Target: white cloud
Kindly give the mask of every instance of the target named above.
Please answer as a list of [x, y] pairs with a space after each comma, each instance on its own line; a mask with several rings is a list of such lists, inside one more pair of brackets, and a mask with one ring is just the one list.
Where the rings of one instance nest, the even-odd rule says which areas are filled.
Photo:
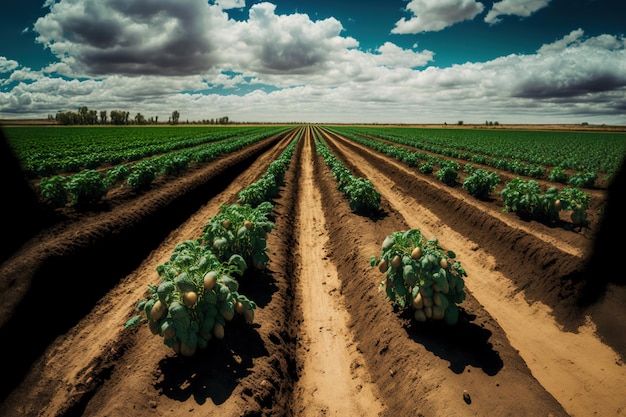
[[219, 6], [223, 9], [227, 9], [244, 8], [245, 6], [245, 0], [217, 0], [216, 3]]
[[434, 53], [429, 51], [418, 52], [404, 49], [391, 42], [386, 42], [376, 50], [380, 54], [374, 58], [377, 64], [388, 66], [392, 68], [397, 67], [412, 68], [424, 66], [433, 59]]
[[233, 22], [230, 27], [219, 34], [219, 44], [224, 46], [219, 53], [221, 66], [230, 66], [236, 71], [249, 71], [261, 73], [297, 73], [306, 74], [323, 71], [328, 62], [334, 61], [348, 49], [359, 46], [354, 38], [339, 36], [344, 27], [335, 18], [313, 21], [306, 14], [276, 15], [274, 4], [264, 2], [253, 5], [250, 9], [248, 21]]
[[8, 78], [0, 82], [0, 84], [9, 84], [18, 82], [23, 81], [27, 81], [40, 79], [42, 76], [40, 72], [34, 72], [29, 68], [21, 68], [13, 71]]
[[626, 39], [607, 35], [603, 35], [583, 40], [583, 31], [579, 29], [572, 32], [559, 41], [541, 47], [536, 55], [537, 59], [526, 65], [527, 73], [521, 74], [514, 85], [513, 94], [521, 97], [541, 99], [572, 99], [606, 95], [620, 92], [624, 95], [626, 88]]
[[502, 0], [494, 3], [491, 10], [487, 14], [484, 20], [488, 23], [493, 24], [501, 21], [500, 16], [507, 15], [526, 17], [541, 9], [547, 7], [551, 0]]
[[474, 0], [411, 0], [405, 9], [413, 14], [410, 19], [403, 18], [397, 22], [391, 32], [397, 34], [414, 34], [422, 32], [439, 31], [456, 23], [472, 19], [483, 11], [485, 5]]
[[14, 60], [10, 60], [3, 56], [0, 56], [0, 73], [3, 73], [10, 72], [14, 70], [19, 66], [18, 62]]

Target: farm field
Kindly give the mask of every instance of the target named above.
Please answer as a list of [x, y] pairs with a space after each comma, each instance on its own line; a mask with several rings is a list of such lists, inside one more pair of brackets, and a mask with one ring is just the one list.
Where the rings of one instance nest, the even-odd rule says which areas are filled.
[[[589, 188], [588, 227], [572, 228], [566, 215], [549, 225], [504, 211], [500, 198], [476, 199], [459, 186], [450, 186], [396, 159], [343, 136], [340, 130], [298, 125], [190, 169], [181, 176], [158, 180], [143, 194], [122, 189], [108, 194], [100, 206], [81, 213], [68, 209], [36, 230], [0, 263], [0, 353], [6, 370], [0, 395], [0, 416], [320, 416], [351, 415], [366, 416], [626, 416], [623, 383], [626, 379], [626, 318], [624, 278], [617, 267], [619, 252], [608, 242], [625, 230], [614, 196], [624, 187], [622, 170], [608, 187]], [[257, 304], [252, 325], [238, 315], [226, 324], [223, 340], [211, 340], [191, 357], [177, 355], [144, 325], [125, 327], [124, 323], [138, 314], [135, 307], [150, 285], [159, 285], [157, 267], [167, 262], [178, 243], [200, 238], [207, 223], [225, 205], [236, 204], [239, 192], [259, 180], [291, 143], [297, 143], [269, 217], [276, 227], [267, 234], [268, 262], [263, 270], [247, 270], [240, 280], [240, 290]], [[389, 234], [415, 228], [455, 253], [467, 274], [458, 323], [416, 322], [412, 314], [392, 306], [380, 284], [386, 277], [369, 263]], [[370, 215], [354, 212], [315, 146], [320, 138], [353, 175], [368, 179], [380, 193], [380, 208]], [[498, 170], [505, 182], [516, 175]], [[541, 179], [542, 186], [555, 185]]]

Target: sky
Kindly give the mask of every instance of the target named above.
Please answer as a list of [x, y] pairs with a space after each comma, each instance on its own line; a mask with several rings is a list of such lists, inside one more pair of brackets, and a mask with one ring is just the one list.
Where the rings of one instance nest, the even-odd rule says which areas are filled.
[[234, 122], [482, 124], [489, 121], [504, 124], [580, 123], [626, 125], [626, 0], [362, 0], [358, 1], [322, 0], [4, 0], [0, 20], [0, 119], [44, 118], [83, 107], [98, 111], [120, 110], [165, 122], [177, 110], [181, 122], [207, 120], [226, 116]]

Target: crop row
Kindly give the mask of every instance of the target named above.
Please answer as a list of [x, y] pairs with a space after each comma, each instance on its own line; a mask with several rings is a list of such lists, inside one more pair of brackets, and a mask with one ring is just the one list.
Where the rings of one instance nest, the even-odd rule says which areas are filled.
[[[460, 159], [470, 162], [489, 166], [516, 174], [540, 179], [545, 178], [551, 181], [565, 183], [578, 187], [592, 187], [601, 173], [605, 173], [603, 181], [608, 182], [620, 167], [626, 152], [626, 136], [622, 134], [589, 132], [551, 132], [499, 130], [437, 129], [333, 127], [334, 131], [353, 138], [357, 136], [378, 138], [419, 149], [423, 151]], [[427, 153], [421, 153], [418, 157], [423, 160], [427, 157]], [[571, 177], [566, 174], [565, 170], [573, 170]]]
[[[506, 182], [500, 194], [506, 211], [514, 212], [522, 218], [536, 220], [546, 223], [552, 223], [559, 219], [559, 211], [565, 211], [570, 212], [570, 219], [575, 227], [585, 226], [587, 219], [586, 212], [589, 206], [590, 198], [589, 194], [574, 187], [564, 187], [560, 190], [555, 186], [542, 190], [536, 180], [525, 180], [518, 177]], [[399, 145], [394, 145], [375, 139], [357, 135], [346, 135], [349, 139], [375, 150], [395, 158], [411, 167], [417, 167], [422, 174], [433, 174], [443, 183], [450, 186], [457, 184], [460, 176], [461, 165], [454, 160], [448, 160], [435, 155], [423, 154], [423, 160], [421, 154]], [[501, 182], [501, 178], [494, 172], [476, 167], [469, 163], [464, 166], [464, 172], [468, 174], [461, 186], [477, 199], [485, 199], [489, 198]]]
[[222, 156], [243, 148], [275, 134], [282, 130], [273, 130], [252, 131], [240, 136], [224, 141], [211, 142], [203, 145], [162, 154], [130, 164], [120, 164], [106, 170], [86, 169], [72, 175], [54, 175], [42, 178], [39, 184], [40, 199], [54, 207], [60, 207], [69, 203], [73, 205], [81, 205], [97, 203], [107, 194], [109, 189], [120, 184], [128, 186], [135, 191], [140, 191], [146, 189], [161, 175], [178, 176], [185, 172], [192, 164], [212, 161]]
[[78, 172], [83, 169], [91, 169], [135, 161], [156, 155], [164, 154], [213, 142], [254, 134], [281, 131], [280, 127], [182, 127], [8, 127], [5, 132], [11, 147], [21, 162], [23, 170], [28, 178], [37, 178], [60, 173]]
[[366, 214], [374, 212], [380, 208], [381, 197], [380, 193], [368, 179], [354, 176], [351, 171], [344, 166], [342, 162], [333, 155], [319, 134], [319, 131], [315, 128], [314, 135], [316, 150], [326, 163], [337, 182], [337, 188], [346, 195], [349, 201], [349, 206], [353, 211]]
[[[276, 225], [268, 219], [274, 205], [269, 201], [273, 195], [267, 194], [268, 199], [253, 206], [242, 201], [248, 195], [247, 190], [258, 188], [260, 180], [239, 192], [239, 203], [221, 206], [219, 213], [206, 223], [201, 238], [182, 242], [176, 245], [168, 261], [158, 266], [157, 270], [160, 280], [158, 285], [148, 284], [148, 297], [138, 301], [136, 307], [141, 314], [131, 318], [126, 324], [126, 328], [146, 322], [153, 334], [163, 338], [163, 343], [182, 356], [193, 356], [198, 350], [206, 347], [212, 339], [224, 339], [227, 322], [237, 323], [236, 317], [240, 316], [247, 325], [253, 323], [256, 303], [241, 292], [239, 278], [264, 269], [269, 261], [266, 237]], [[301, 130], [288, 146], [270, 166], [263, 178], [270, 176], [282, 183], [284, 173], [288, 167], [297, 142], [301, 134]]]

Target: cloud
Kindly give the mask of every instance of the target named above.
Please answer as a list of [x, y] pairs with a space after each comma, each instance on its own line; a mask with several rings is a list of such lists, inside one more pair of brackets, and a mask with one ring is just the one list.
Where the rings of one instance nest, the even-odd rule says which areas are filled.
[[227, 9], [244, 8], [245, 6], [245, 0], [216, 0], [216, 4], [222, 8], [223, 9]]
[[487, 23], [494, 24], [501, 21], [500, 16], [507, 15], [526, 17], [543, 8], [548, 6], [551, 0], [502, 0], [498, 2], [495, 2], [487, 14], [484, 20]]
[[359, 47], [355, 38], [340, 36], [344, 26], [334, 18], [312, 21], [307, 14], [276, 15], [274, 4], [263, 2], [250, 6], [248, 21], [236, 21], [229, 18], [224, 8], [245, 6], [243, 1], [223, 1], [216, 5], [207, 4], [205, 0], [190, 0], [182, 2], [170, 0], [62, 0], [50, 5], [50, 12], [35, 23], [35, 30], [39, 33], [37, 40], [57, 56], [61, 65], [52, 66], [65, 75], [98, 77], [110, 74], [137, 75], [141, 74], [182, 76], [203, 74], [218, 68], [242, 72], [267, 73], [309, 73], [323, 71], [330, 62], [334, 62], [350, 48]]
[[434, 52], [426, 50], [427, 51], [419, 52], [404, 49], [391, 42], [386, 42], [376, 50], [380, 55], [375, 56], [375, 60], [378, 65], [384, 65], [393, 68], [413, 68], [425, 66], [429, 62], [433, 60]]
[[305, 74], [322, 71], [327, 64], [345, 53], [347, 49], [357, 47], [358, 43], [354, 38], [339, 36], [344, 28], [339, 21], [333, 18], [316, 21], [312, 21], [307, 14], [276, 15], [274, 4], [264, 2], [253, 5], [250, 9], [248, 21], [233, 23], [229, 29], [220, 33], [219, 43], [226, 46], [220, 51], [221, 66], [230, 66], [237, 71], [251, 71], [259, 73], [298, 73]]
[[603, 35], [583, 40], [583, 31], [579, 29], [572, 32], [556, 42], [542, 46], [539, 50], [537, 56], [542, 58], [526, 66], [529, 71], [525, 75], [521, 75], [515, 84], [512, 94], [518, 97], [541, 99], [575, 98], [620, 91], [624, 94], [626, 87], [626, 39], [607, 35]]
[[405, 9], [413, 14], [410, 19], [403, 18], [397, 22], [391, 33], [398, 34], [414, 34], [422, 32], [439, 31], [456, 23], [472, 19], [483, 11], [484, 5], [474, 0], [411, 0]]
[[50, 4], [50, 12], [36, 21], [34, 28], [38, 32], [37, 41], [47, 48], [78, 75], [129, 74], [154, 74], [183, 75], [204, 71], [213, 65], [215, 47], [211, 35], [212, 31], [222, 26], [227, 18], [218, 7], [208, 6], [205, 0], [188, 0], [181, 2], [166, 0], [63, 0]]
[[10, 60], [3, 56], [0, 56], [0, 73], [5, 73], [10, 72], [14, 70], [19, 66], [18, 62], [14, 60]]

